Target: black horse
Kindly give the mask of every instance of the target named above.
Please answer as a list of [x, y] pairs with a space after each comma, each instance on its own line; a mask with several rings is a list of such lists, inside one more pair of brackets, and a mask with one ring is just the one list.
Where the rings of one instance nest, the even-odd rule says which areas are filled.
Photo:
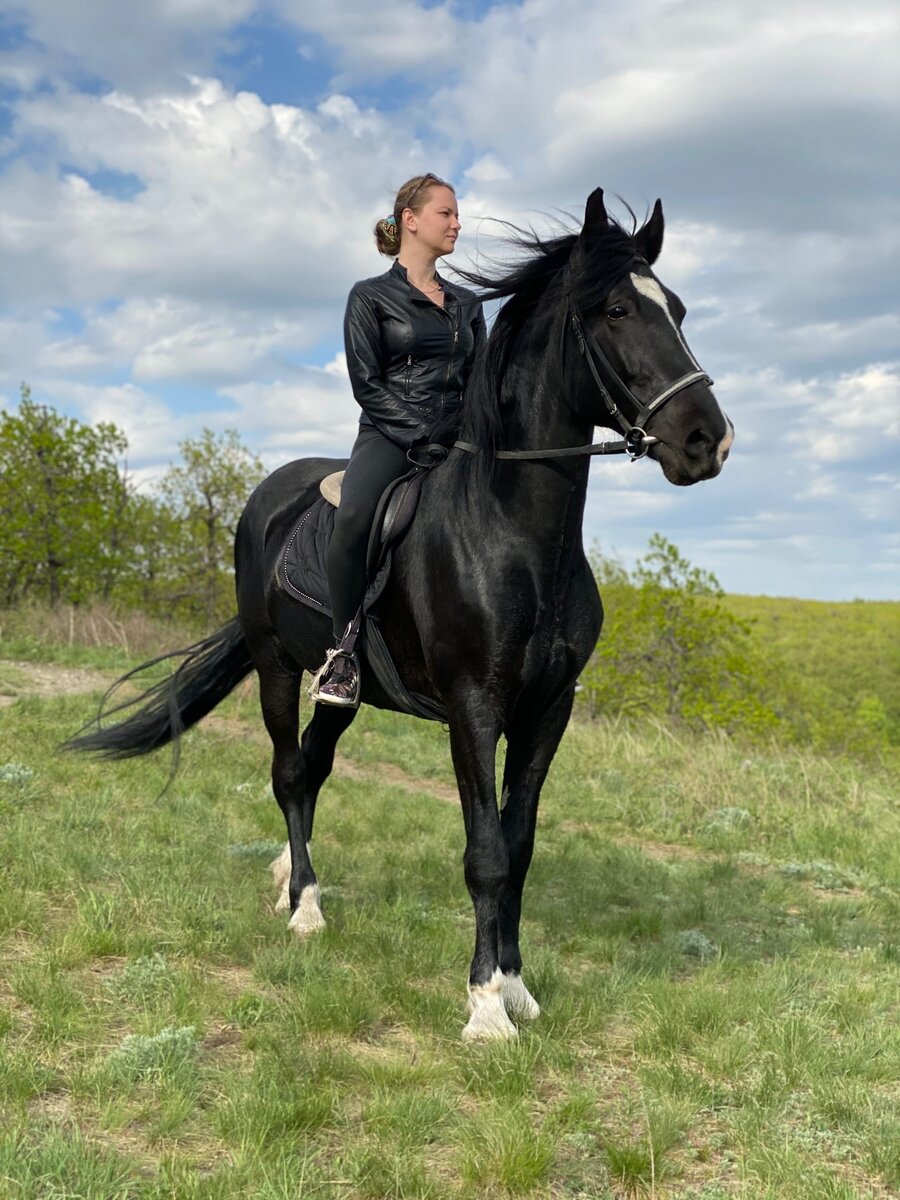
[[[464, 272], [489, 298], [506, 299], [466, 388], [460, 441], [425, 481], [415, 521], [396, 551], [392, 576], [380, 603], [381, 628], [406, 687], [440, 702], [445, 708], [466, 833], [465, 877], [475, 910], [476, 939], [469, 977], [469, 1020], [463, 1038], [514, 1037], [510, 1013], [535, 1018], [540, 1010], [522, 981], [519, 931], [522, 891], [531, 860], [540, 790], [570, 715], [577, 678], [599, 637], [603, 608], [583, 550], [581, 528], [590, 460], [585, 453], [595, 425], [622, 424], [631, 455], [655, 458], [671, 483], [686, 486], [719, 474], [734, 433], [681, 335], [684, 306], [651, 272], [664, 238], [661, 204], [635, 234], [608, 218], [600, 189], [590, 195], [581, 232], [549, 240], [522, 236], [528, 256], [500, 277]], [[330, 459], [305, 459], [276, 470], [254, 492], [239, 523], [235, 548], [239, 616], [189, 652], [175, 675], [142, 695], [137, 713], [110, 728], [76, 739], [73, 745], [114, 757], [142, 754], [167, 743], [210, 711], [253, 668], [258, 672], [263, 717], [274, 747], [272, 781], [290, 839], [275, 869], [292, 930], [303, 936], [324, 925], [309, 849], [317, 796], [332, 768], [336, 741], [353, 720], [354, 710], [317, 705], [298, 743], [301, 673], [319, 667], [333, 636], [328, 618], [291, 600], [276, 581], [276, 562], [293, 522], [309, 506], [323, 477], [345, 464]], [[369, 670], [364, 672], [363, 703], [393, 707]], [[499, 806], [495, 786], [495, 757], [501, 733], [508, 747]], [[571, 449], [577, 452], [542, 458], [537, 452]]]

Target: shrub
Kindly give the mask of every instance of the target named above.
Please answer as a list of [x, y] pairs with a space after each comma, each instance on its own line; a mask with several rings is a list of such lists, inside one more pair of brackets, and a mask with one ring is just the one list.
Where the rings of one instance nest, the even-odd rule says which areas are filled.
[[630, 575], [620, 564], [594, 556], [593, 563], [606, 612], [603, 634], [581, 678], [583, 702], [592, 716], [650, 715], [698, 730], [714, 728], [760, 734], [775, 729], [779, 720], [765, 698], [768, 665], [752, 638], [750, 625], [733, 615], [724, 605], [722, 589], [713, 574], [690, 565], [673, 544], [658, 534], [650, 539], [650, 549]]

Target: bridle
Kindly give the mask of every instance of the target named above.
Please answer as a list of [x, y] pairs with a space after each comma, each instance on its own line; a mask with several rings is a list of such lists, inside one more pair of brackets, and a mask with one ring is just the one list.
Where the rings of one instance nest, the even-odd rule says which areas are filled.
[[[592, 443], [582, 446], [540, 450], [496, 451], [495, 458], [503, 460], [539, 460], [585, 455], [591, 456], [627, 453], [633, 461], [645, 456], [648, 449], [659, 440], [645, 432], [646, 423], [680, 392], [698, 382], [712, 386], [713, 380], [701, 369], [689, 372], [664, 388], [657, 396], [645, 403], [640, 401], [620, 377], [587, 324], [577, 303], [570, 297], [565, 318], [560, 331], [560, 363], [562, 368], [567, 330], [571, 324], [580, 354], [584, 357], [607, 411], [624, 433], [624, 437], [614, 441]], [[453, 447], [476, 454], [479, 450], [474, 444], [457, 440]], [[624, 404], [635, 412], [634, 421], [628, 421], [620, 406]]]
[[[696, 382], [704, 382], [711, 387], [714, 381], [703, 371], [698, 369], [679, 378], [646, 403], [641, 402], [617, 373], [594, 335], [587, 325], [577, 304], [570, 299], [566, 322], [572, 325], [579, 351], [584, 358], [607, 410], [626, 435], [621, 441], [605, 444], [611, 447], [606, 453], [628, 453], [633, 461], [644, 456], [650, 446], [659, 440], [645, 432], [646, 423], [672, 398]], [[619, 406], [623, 401], [635, 411], [634, 421], [629, 422]]]

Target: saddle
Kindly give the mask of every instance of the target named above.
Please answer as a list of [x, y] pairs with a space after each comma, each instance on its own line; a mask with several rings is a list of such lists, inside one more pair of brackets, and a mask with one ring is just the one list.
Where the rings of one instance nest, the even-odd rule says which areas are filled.
[[[367, 662], [382, 688], [400, 711], [431, 720], [446, 721], [446, 710], [431, 698], [409, 690], [403, 683], [384, 641], [378, 618], [377, 605], [390, 576], [393, 552], [413, 521], [422, 486], [430, 468], [446, 456], [445, 450], [442, 455], [415, 463], [409, 472], [389, 484], [379, 500], [370, 534], [367, 552], [368, 585], [362, 607], [361, 649]], [[278, 559], [277, 581], [288, 596], [331, 617], [325, 562], [340, 496], [341, 471], [322, 479], [319, 495], [296, 522]]]

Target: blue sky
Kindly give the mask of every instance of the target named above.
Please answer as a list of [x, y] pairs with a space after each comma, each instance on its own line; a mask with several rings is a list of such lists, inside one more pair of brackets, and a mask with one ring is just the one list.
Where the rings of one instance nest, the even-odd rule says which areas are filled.
[[351, 283], [385, 269], [369, 232], [403, 179], [426, 168], [456, 180], [464, 229], [457, 257], [496, 252], [491, 217], [542, 226], [554, 212], [578, 213], [597, 184], [643, 213], [661, 196], [668, 234], [657, 272], [687, 302], [687, 334], [737, 429], [733, 455], [721, 477], [692, 489], [672, 489], [652, 463], [595, 463], [585, 520], [586, 538], [632, 562], [658, 530], [733, 591], [841, 599], [900, 596], [900, 377], [897, 288], [900, 213], [896, 5], [885, 0], [796, 0], [724, 6], [711, 0], [558, 0], [372, 5], [354, 0], [315, 5], [296, 0], [150, 0], [138, 7], [108, 0], [13, 0], [0, 26], [0, 399], [13, 408], [23, 379], [38, 397], [85, 420], [114, 420], [130, 437], [130, 461], [149, 488], [178, 453], [178, 442], [205, 427], [232, 428], [272, 466], [303, 453], [346, 453], [357, 419], [341, 353], [341, 312]]

